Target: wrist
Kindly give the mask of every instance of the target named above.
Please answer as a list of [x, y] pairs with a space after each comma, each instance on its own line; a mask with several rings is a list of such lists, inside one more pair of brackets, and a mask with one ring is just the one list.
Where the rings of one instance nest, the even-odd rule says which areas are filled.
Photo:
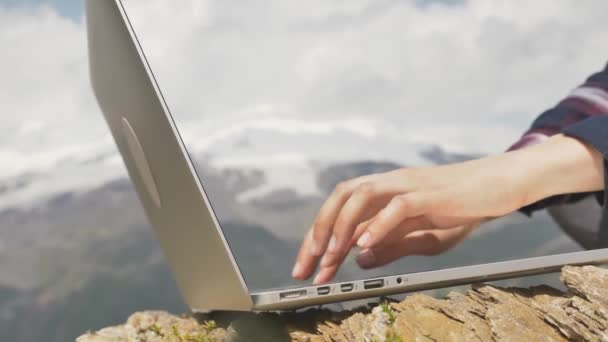
[[515, 152], [514, 157], [517, 161], [519, 172], [516, 172], [522, 186], [524, 195], [522, 201], [524, 206], [555, 195], [603, 190], [603, 158], [601, 154], [588, 145], [576, 139], [559, 134], [540, 144]]

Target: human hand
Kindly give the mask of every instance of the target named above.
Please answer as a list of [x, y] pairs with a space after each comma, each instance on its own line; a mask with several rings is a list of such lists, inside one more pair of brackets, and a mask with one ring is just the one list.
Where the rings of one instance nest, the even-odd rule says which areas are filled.
[[[438, 229], [420, 230], [414, 231], [403, 236], [398, 236], [398, 230], [389, 238], [385, 239], [374, 247], [362, 249], [358, 254], [356, 260], [358, 264], [361, 268], [366, 269], [383, 266], [403, 257], [413, 255], [418, 255], [431, 256], [440, 254], [454, 247], [463, 240], [477, 227], [479, 223], [447, 229]], [[325, 267], [318, 277], [320, 281], [329, 280], [337, 270], [338, 264], [335, 270]]]
[[418, 254], [435, 254], [445, 251], [463, 239], [475, 224], [488, 217], [501, 216], [519, 208], [526, 193], [518, 190], [517, 172], [508, 172], [510, 163], [490, 158], [457, 164], [416, 169], [404, 169], [356, 178], [339, 184], [323, 205], [300, 251], [293, 273], [295, 279], [306, 279], [314, 272], [320, 259], [320, 271], [314, 282], [321, 283], [328, 281], [333, 277], [349, 251], [357, 244], [362, 248], [357, 262], [365, 268], [383, 265], [405, 255]]
[[[491, 157], [450, 165], [411, 169], [402, 169], [391, 172], [360, 177], [339, 184], [320, 209], [316, 219], [301, 247], [292, 276], [297, 279], [307, 279], [312, 275], [320, 261], [320, 272], [314, 280], [316, 284], [329, 281], [334, 276], [347, 254], [356, 244], [363, 249], [358, 264], [365, 264], [365, 252], [371, 251], [375, 259], [367, 264], [371, 267], [392, 261], [400, 255], [442, 251], [452, 246], [468, 234], [469, 227], [489, 218], [501, 216], [544, 198], [559, 194], [596, 191], [604, 187], [604, 158], [600, 152], [579, 140], [559, 134], [544, 142], [525, 149]], [[426, 239], [429, 248], [423, 248], [414, 244]]]
[[[440, 254], [454, 247], [468, 236], [483, 221], [479, 221], [468, 225], [447, 229], [438, 229], [420, 230], [414, 231], [403, 236], [399, 236], [399, 231], [397, 230], [381, 243], [371, 248], [361, 249], [356, 258], [356, 261], [361, 268], [368, 269], [383, 266], [406, 256], [417, 255], [431, 256]], [[339, 262], [327, 267], [323, 267], [315, 279], [315, 283], [322, 283], [331, 279], [337, 272], [343, 260], [342, 258]], [[356, 241], [366, 229], [369, 223], [359, 225], [359, 227], [350, 244], [351, 248], [356, 245]], [[306, 251], [309, 248], [312, 234], [309, 233], [304, 242], [304, 245], [300, 253], [299, 259], [303, 258]]]

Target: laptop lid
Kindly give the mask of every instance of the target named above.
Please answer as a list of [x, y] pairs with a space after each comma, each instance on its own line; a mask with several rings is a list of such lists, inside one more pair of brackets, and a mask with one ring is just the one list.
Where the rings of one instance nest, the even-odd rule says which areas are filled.
[[221, 233], [217, 228], [217, 221], [208, 208], [208, 203], [194, 170], [150, 71], [131, 31], [119, 1], [107, 1], [89, 0], [86, 5], [91, 84], [96, 96], [147, 215], [151, 222], [184, 299], [192, 309], [199, 311], [214, 309], [237, 310], [250, 310], [253, 304], [244, 281]]
[[[219, 224], [250, 291], [302, 286], [290, 276], [299, 244], [312, 222], [323, 200], [338, 182], [357, 176], [399, 168], [455, 162], [503, 151], [522, 134], [539, 112], [553, 105], [564, 93], [605, 61], [581, 46], [574, 57], [565, 45], [556, 44], [550, 49], [535, 49], [536, 42], [549, 42], [554, 33], [540, 34], [543, 25], [561, 18], [539, 10], [533, 13], [514, 1], [500, 9], [477, 2], [414, 1], [394, 2], [358, 1], [345, 2], [264, 0], [243, 2], [221, 1], [161, 1], [123, 0], [124, 8], [169, 108]], [[435, 256], [410, 256], [381, 268], [363, 271], [349, 257], [335, 281], [437, 270], [580, 251], [581, 247], [565, 233], [543, 212], [528, 218], [516, 213], [488, 223], [446, 253]], [[570, 6], [563, 2], [558, 9], [567, 13]], [[578, 70], [562, 74], [555, 70]]]

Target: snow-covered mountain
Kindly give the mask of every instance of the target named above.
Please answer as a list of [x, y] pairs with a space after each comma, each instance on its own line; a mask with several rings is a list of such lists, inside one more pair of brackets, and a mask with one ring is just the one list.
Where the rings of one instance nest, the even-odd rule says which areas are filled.
[[[314, 174], [333, 164], [366, 160], [383, 161], [410, 166], [421, 165], [444, 160], [435, 158], [443, 149], [392, 127], [384, 127], [375, 121], [314, 122], [305, 123], [286, 120], [267, 119], [237, 124], [210, 134], [196, 134], [207, 130], [191, 126], [184, 127], [181, 132], [188, 149], [195, 161], [203, 161], [217, 169], [254, 169], [264, 171], [264, 183], [241, 195], [245, 198], [260, 196], [282, 188], [289, 188], [303, 195], [319, 194]], [[45, 162], [22, 166], [18, 172], [0, 178], [0, 208], [28, 207], [66, 191], [86, 191], [125, 175], [125, 168], [112, 142], [107, 139], [97, 144], [47, 156]]]
[[[60, 160], [37, 172], [29, 171], [0, 181], [0, 268], [5, 276], [0, 278], [0, 329], [8, 340], [65, 340], [84, 330], [113, 324], [134, 311], [153, 308], [183, 311], [184, 307], [133, 188], [126, 177], [120, 157], [111, 149]], [[404, 166], [451, 162], [474, 158], [476, 154], [448, 151], [441, 147], [387, 134], [376, 134], [343, 127], [290, 131], [254, 125], [190, 144], [190, 150], [222, 226], [250, 288], [257, 289], [297, 284], [290, 277], [290, 270], [299, 244], [327, 193], [341, 180]], [[546, 214], [537, 215], [531, 220], [516, 214], [497, 221], [474, 234], [460, 246], [440, 257], [408, 257], [381, 269], [362, 272], [350, 257], [338, 276], [343, 280], [392, 273], [418, 271], [444, 267], [577, 250], [577, 246], [562, 234]], [[41, 335], [20, 324], [24, 316], [39, 322]]]

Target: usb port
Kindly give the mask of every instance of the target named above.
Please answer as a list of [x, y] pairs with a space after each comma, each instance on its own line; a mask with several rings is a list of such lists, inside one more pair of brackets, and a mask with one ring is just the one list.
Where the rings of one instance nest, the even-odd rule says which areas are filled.
[[348, 283], [346, 284], [341, 284], [340, 288], [341, 290], [341, 292], [349, 292], [353, 290], [354, 286], [352, 283]]
[[384, 279], [373, 279], [375, 280], [370, 280], [364, 281], [364, 289], [373, 289], [380, 288], [384, 286]]
[[318, 295], [326, 295], [330, 293], [330, 287], [328, 286], [323, 286], [325, 287], [321, 287], [317, 288], [317, 291]]
[[306, 295], [307, 294], [306, 290], [295, 290], [297, 291], [292, 291], [284, 292], [280, 293], [280, 298], [281, 300], [286, 299], [292, 299], [301, 297]]

